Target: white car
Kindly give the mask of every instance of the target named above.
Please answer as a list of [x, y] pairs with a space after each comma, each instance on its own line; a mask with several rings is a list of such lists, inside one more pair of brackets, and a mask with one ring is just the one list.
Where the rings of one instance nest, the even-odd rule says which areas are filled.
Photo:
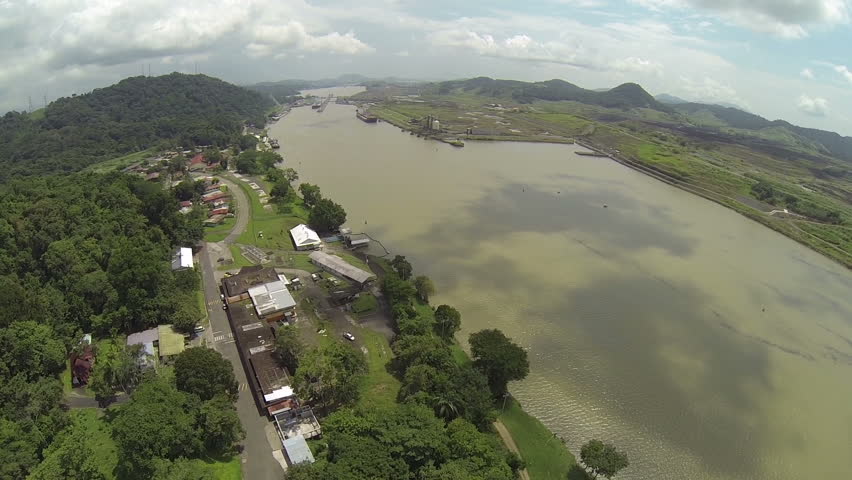
[[314, 272], [311, 276], [312, 280], [316, 282], [317, 281], [320, 279], [319, 275], [315, 273]]
[[350, 341], [355, 341], [355, 339], [354, 335], [349, 332], [345, 332], [342, 336], [346, 339]]

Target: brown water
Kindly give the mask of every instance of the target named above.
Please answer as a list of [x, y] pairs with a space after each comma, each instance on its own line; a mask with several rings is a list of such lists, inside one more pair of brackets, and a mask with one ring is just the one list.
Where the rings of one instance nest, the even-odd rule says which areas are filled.
[[511, 143], [472, 143], [461, 149], [411, 136], [387, 124], [366, 124], [356, 119], [353, 107], [330, 105], [322, 115], [307, 108], [297, 109], [270, 130], [282, 143], [282, 152], [304, 181], [320, 184], [325, 195], [346, 206], [350, 227], [371, 233], [395, 253], [406, 254], [417, 270], [433, 278], [439, 291], [434, 301], [455, 305], [463, 314], [462, 340], [475, 330], [498, 327], [530, 350], [531, 374], [510, 388], [525, 408], [566, 439], [574, 452], [590, 437], [611, 441], [629, 453], [631, 465], [618, 479], [769, 479], [852, 478], [852, 275], [845, 269], [790, 240], [717, 205], [661, 183], [608, 160], [575, 155], [573, 146]]

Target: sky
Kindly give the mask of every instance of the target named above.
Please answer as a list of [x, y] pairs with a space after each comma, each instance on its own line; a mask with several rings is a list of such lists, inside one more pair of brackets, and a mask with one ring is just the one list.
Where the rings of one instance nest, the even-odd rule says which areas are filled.
[[692, 101], [731, 103], [763, 116], [852, 136], [852, 55], [851, 0], [329, 0], [28, 0], [0, 0], [0, 112], [41, 107], [45, 101], [106, 86], [133, 75], [196, 71], [241, 84], [296, 78], [317, 79], [352, 73], [370, 76], [438, 80], [482, 76], [533, 81], [559, 78], [587, 88], [606, 88], [636, 81], [653, 94], [667, 93]]

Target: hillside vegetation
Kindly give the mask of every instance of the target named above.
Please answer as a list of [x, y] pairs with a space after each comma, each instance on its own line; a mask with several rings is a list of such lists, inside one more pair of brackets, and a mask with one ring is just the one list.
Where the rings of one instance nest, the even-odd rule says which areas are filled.
[[97, 89], [87, 94], [57, 99], [35, 115], [10, 111], [0, 118], [0, 182], [12, 176], [75, 172], [95, 163], [155, 147], [210, 145], [224, 147], [238, 138], [245, 122], [262, 125], [273, 100], [267, 97], [208, 76], [173, 73], [158, 77], [131, 77], [109, 87]]

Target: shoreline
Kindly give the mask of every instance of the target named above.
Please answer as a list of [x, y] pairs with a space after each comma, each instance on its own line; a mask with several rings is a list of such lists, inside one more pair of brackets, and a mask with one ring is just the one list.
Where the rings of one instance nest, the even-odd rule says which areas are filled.
[[[575, 144], [591, 151], [579, 154], [586, 156], [606, 158], [672, 186], [714, 202], [766, 227], [802, 245], [847, 269], [852, 270], [852, 252], [848, 252], [794, 225], [770, 216], [734, 198], [690, 184], [652, 166], [605, 152], [605, 148], [591, 144], [582, 139], [552, 139], [537, 137], [500, 137], [490, 136], [483, 138], [477, 138], [467, 135], [459, 135], [458, 138], [473, 141], [480, 141], [567, 144]], [[380, 112], [374, 114], [382, 120], [405, 131], [415, 133], [410, 126]], [[806, 241], [809, 238], [821, 243], [815, 245]], [[426, 137], [424, 138], [444, 141], [440, 138]], [[792, 232], [783, 229], [782, 226], [792, 230]], [[800, 235], [792, 235], [793, 231]]]

